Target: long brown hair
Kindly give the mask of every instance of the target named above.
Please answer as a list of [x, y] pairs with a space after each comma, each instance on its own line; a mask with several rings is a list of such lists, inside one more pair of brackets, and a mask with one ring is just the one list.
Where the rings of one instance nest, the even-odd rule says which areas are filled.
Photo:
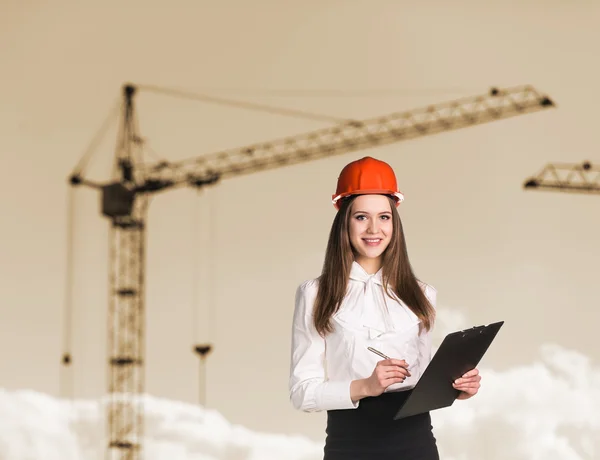
[[[328, 240], [322, 272], [319, 278], [314, 310], [314, 324], [318, 333], [323, 336], [332, 331], [331, 317], [339, 308], [346, 293], [347, 285], [354, 258], [354, 254], [349, 235], [349, 223], [352, 205], [357, 196], [352, 196], [342, 200], [340, 207], [333, 221]], [[396, 208], [394, 200], [388, 197], [392, 211], [393, 232], [390, 243], [383, 254], [382, 267], [382, 279], [385, 291], [392, 292], [408, 306], [421, 321], [423, 327], [428, 330], [432, 327], [435, 315], [435, 311], [425, 295], [412, 269], [409, 259], [401, 220]]]

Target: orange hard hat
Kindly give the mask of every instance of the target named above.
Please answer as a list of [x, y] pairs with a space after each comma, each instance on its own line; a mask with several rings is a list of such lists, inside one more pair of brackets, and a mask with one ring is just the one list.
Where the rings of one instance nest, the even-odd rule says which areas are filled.
[[336, 209], [339, 209], [339, 200], [347, 196], [365, 194], [380, 194], [391, 195], [396, 201], [396, 207], [404, 200], [404, 195], [398, 189], [396, 177], [394, 172], [390, 165], [382, 161], [368, 156], [352, 162], [346, 165], [342, 170], [338, 178], [336, 192], [332, 197], [332, 201]]

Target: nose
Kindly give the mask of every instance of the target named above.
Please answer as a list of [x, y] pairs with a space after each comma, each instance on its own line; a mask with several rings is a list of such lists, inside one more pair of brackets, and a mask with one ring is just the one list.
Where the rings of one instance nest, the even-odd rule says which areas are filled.
[[377, 219], [371, 219], [368, 226], [367, 231], [370, 233], [374, 234], [378, 233], [378, 224]]

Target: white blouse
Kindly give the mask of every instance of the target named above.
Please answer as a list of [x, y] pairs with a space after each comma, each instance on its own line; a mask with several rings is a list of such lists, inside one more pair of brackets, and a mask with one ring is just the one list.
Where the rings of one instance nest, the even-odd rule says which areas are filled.
[[[332, 317], [335, 330], [323, 338], [315, 331], [312, 315], [318, 280], [314, 279], [303, 282], [297, 289], [293, 319], [291, 361], [289, 384], [290, 397], [294, 408], [308, 412], [339, 409], [350, 409], [358, 407], [360, 401], [354, 404], [350, 396], [350, 384], [352, 380], [366, 378], [371, 375], [377, 362], [383, 358], [366, 349], [370, 346], [393, 358], [406, 360], [411, 374], [405, 381], [388, 387], [386, 391], [403, 391], [413, 388], [431, 359], [431, 346], [430, 333], [424, 329], [419, 335], [419, 319], [397, 296], [391, 297], [384, 292], [380, 270], [375, 274], [369, 275], [357, 262], [353, 262], [346, 296], [339, 309]], [[424, 292], [435, 309], [436, 303], [436, 289], [423, 283]]]

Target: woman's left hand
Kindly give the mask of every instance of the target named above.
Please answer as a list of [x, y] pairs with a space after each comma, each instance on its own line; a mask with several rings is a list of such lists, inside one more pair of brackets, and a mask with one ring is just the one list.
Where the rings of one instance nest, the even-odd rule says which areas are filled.
[[466, 373], [460, 378], [453, 383], [453, 387], [458, 390], [461, 390], [457, 398], [462, 400], [470, 398], [475, 395], [478, 391], [481, 385], [480, 386], [481, 377], [477, 369], [472, 369]]

